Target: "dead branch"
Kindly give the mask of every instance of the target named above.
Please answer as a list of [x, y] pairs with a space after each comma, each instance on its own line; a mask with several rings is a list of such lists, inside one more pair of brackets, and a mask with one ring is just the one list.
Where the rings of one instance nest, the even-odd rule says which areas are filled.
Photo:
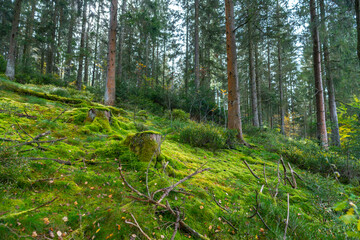
[[283, 167], [284, 173], [284, 185], [286, 185], [287, 174], [286, 173], [286, 167], [283, 160], [282, 156], [280, 156], [280, 161]]
[[4, 226], [6, 228], [15, 235], [16, 235], [17, 239], [24, 238], [29, 238], [32, 236], [28, 235], [19, 235], [15, 230], [11, 228], [6, 224], [0, 223], [0, 226]]
[[246, 161], [247, 160], [243, 160], [243, 161], [246, 165], [247, 167], [255, 178], [260, 179], [253, 171], [250, 167]]
[[238, 228], [237, 228], [229, 221], [224, 217], [222, 216], [220, 217], [230, 226], [236, 231], [239, 231]]
[[251, 216], [247, 218], [252, 218], [257, 215], [265, 226], [270, 232], [274, 233], [271, 229], [266, 223], [259, 212], [260, 204], [258, 200], [258, 193], [255, 189], [256, 197], [256, 206], [253, 207], [253, 208], [255, 211], [255, 213]]
[[178, 230], [180, 226], [180, 213], [179, 211], [175, 211], [175, 212], [177, 216], [176, 215], [176, 220], [174, 228], [174, 231], [172, 235], [171, 240], [174, 240]]
[[125, 224], [126, 223], [130, 225], [135, 226], [148, 240], [152, 240], [151, 239], [142, 229], [138, 223], [136, 219], [132, 213], [129, 214], [132, 216], [132, 217], [134, 221], [134, 223], [129, 221], [125, 220]]
[[73, 164], [69, 161], [64, 161], [59, 159], [45, 158], [26, 158], [26, 159], [35, 161], [42, 160], [51, 160], [57, 162], [61, 164], [67, 165], [71, 165]]
[[209, 192], [209, 194], [217, 205], [218, 206], [222, 209], [227, 212], [229, 212], [231, 211], [227, 209], [220, 204], [221, 203], [217, 201], [214, 194], [211, 192]]
[[11, 114], [15, 115], [19, 117], [24, 117], [30, 119], [36, 120], [37, 118], [37, 116], [31, 116], [27, 114], [23, 114], [9, 111], [1, 109], [0, 108], [0, 113], [4, 113], [8, 112], [11, 116]]
[[289, 200], [289, 193], [287, 193], [287, 215], [286, 224], [285, 228], [284, 237], [283, 239], [285, 240], [286, 238], [287, 230], [289, 222], [290, 205]]
[[48, 132], [41, 133], [34, 137], [33, 140], [39, 140], [39, 139], [44, 137], [52, 133], [50, 132], [52, 131], [46, 131]]
[[[53, 120], [51, 121], [54, 122], [65, 112], [67, 111], [65, 110], [64, 110]], [[51, 120], [51, 119], [50, 118], [50, 120]]]
[[291, 174], [293, 185], [294, 183], [293, 188], [297, 189], [295, 188], [297, 188], [297, 183], [295, 177], [294, 172], [289, 162], [288, 164]]

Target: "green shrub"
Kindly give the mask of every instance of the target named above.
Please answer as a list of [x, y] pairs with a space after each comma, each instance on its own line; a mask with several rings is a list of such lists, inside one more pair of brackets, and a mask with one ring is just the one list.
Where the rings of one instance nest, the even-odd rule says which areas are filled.
[[136, 130], [140, 132], [147, 131], [149, 130], [148, 126], [142, 123], [135, 123], [135, 126]]
[[6, 61], [4, 57], [5, 56], [0, 55], [0, 74], [3, 73], [5, 73], [6, 69], [7, 62]]
[[220, 149], [225, 147], [226, 143], [226, 137], [224, 136], [224, 132], [223, 132], [217, 128], [208, 124], [192, 124], [180, 131], [180, 141], [184, 143], [188, 143], [192, 146], [197, 147], [203, 147], [216, 150], [216, 149]]
[[23, 175], [23, 168], [24, 170], [27, 163], [23, 158], [19, 157], [17, 152], [15, 148], [14, 148], [9, 144], [5, 144], [2, 142], [0, 142], [0, 183], [3, 184], [16, 182], [19, 177]]
[[190, 114], [180, 109], [174, 109], [170, 112], [169, 110], [167, 113], [167, 117], [170, 119], [174, 120], [187, 121], [189, 118], [190, 120]]
[[71, 95], [68, 90], [60, 88], [56, 88], [52, 90], [51, 89], [50, 94], [51, 94], [59, 96], [64, 97], [70, 98], [71, 96]]

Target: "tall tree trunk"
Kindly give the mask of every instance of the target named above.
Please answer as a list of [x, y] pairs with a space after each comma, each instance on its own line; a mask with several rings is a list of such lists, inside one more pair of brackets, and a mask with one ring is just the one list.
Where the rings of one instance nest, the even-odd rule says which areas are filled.
[[200, 80], [200, 76], [199, 57], [199, 0], [195, 0], [195, 34], [194, 38], [195, 50], [195, 86], [197, 90], [199, 88]]
[[117, 0], [112, 0], [111, 2], [110, 13], [110, 27], [109, 32], [108, 55], [108, 61], [107, 76], [106, 80], [105, 99], [105, 104], [113, 106], [115, 103], [115, 93], [116, 81], [115, 76], [116, 66], [116, 39], [117, 17], [117, 7], [118, 3]]
[[[283, 85], [282, 66], [282, 55], [280, 30], [278, 29], [277, 46], [278, 69], [278, 80], [279, 84], [280, 100], [280, 126], [281, 134], [285, 135], [285, 112], [284, 93]], [[279, 28], [280, 28], [280, 9], [279, 0], [277, 0], [277, 24]]]
[[188, 93], [189, 73], [188, 75], [189, 67], [189, 0], [186, 0], [186, 44], [185, 42], [186, 46], [185, 63], [185, 75], [184, 73], [185, 79], [185, 91], [186, 97]]
[[84, 85], [86, 86], [88, 85], [89, 77], [89, 72], [88, 74], [89, 66], [89, 34], [90, 23], [88, 23], [87, 29], [85, 35], [85, 52], [84, 69]]
[[14, 79], [15, 75], [15, 55], [16, 41], [16, 37], [18, 30], [18, 28], [20, 17], [21, 6], [22, 0], [16, 0], [14, 8], [14, 18], [13, 18], [11, 34], [9, 48], [7, 64], [6, 72], [6, 76], [10, 78], [10, 79]]
[[339, 128], [337, 112], [335, 97], [335, 91], [332, 74], [330, 56], [328, 44], [328, 35], [325, 16], [325, 7], [324, 0], [320, 0], [320, 5], [321, 19], [323, 31], [323, 51], [325, 63], [326, 80], [328, 88], [328, 96], [330, 116], [331, 126], [331, 135], [332, 145], [340, 147], [340, 144], [341, 146], [340, 139]]
[[85, 34], [86, 30], [87, 12], [87, 0], [84, 0], [83, 5], [83, 9], [82, 26], [81, 35], [80, 46], [79, 63], [77, 77], [77, 89], [80, 91], [82, 88], [83, 64], [84, 56], [85, 48], [84, 50], [85, 44]]
[[53, 0], [54, 6], [51, 5], [52, 8], [54, 8], [52, 19], [52, 23], [50, 29], [50, 34], [49, 38], [50, 42], [48, 45], [47, 59], [46, 62], [46, 73], [49, 74], [53, 73], [54, 71], [54, 52], [56, 49], [55, 45], [56, 29], [57, 21], [58, 7], [58, 0]]
[[72, 67], [71, 66], [73, 50], [73, 32], [76, 20], [76, 14], [77, 16], [75, 9], [75, 0], [71, 0], [71, 5], [70, 9], [71, 9], [70, 13], [71, 15], [70, 20], [70, 24], [68, 33], [67, 44], [67, 48], [65, 60], [65, 74], [64, 78], [65, 82], [68, 82], [70, 80], [70, 76]]
[[101, 9], [102, 5], [100, 0], [100, 2], [98, 8], [96, 24], [96, 28], [95, 45], [94, 53], [93, 66], [92, 78], [92, 82], [91, 86], [94, 86], [95, 84], [95, 80], [96, 66], [97, 59], [98, 45], [98, 37], [99, 33], [100, 17]]
[[259, 68], [260, 68], [259, 64], [258, 47], [258, 43], [256, 43], [255, 48], [255, 68], [256, 86], [257, 91], [258, 109], [258, 117], [259, 125], [261, 128], [262, 124], [262, 108], [261, 91], [261, 81], [260, 72]]
[[125, 29], [125, 20], [124, 16], [126, 11], [127, 1], [128, 0], [123, 0], [122, 3], [120, 19], [121, 23], [120, 28], [119, 38], [118, 47], [117, 69], [116, 75], [119, 80], [122, 81], [122, 74], [123, 70], [122, 61], [124, 37]]
[[237, 135], [238, 139], [244, 143], [246, 142], [243, 137], [242, 128], [240, 106], [240, 98], [239, 89], [238, 74], [237, 65], [236, 42], [234, 30], [234, 4], [232, 0], [225, 0], [226, 26], [226, 39], [227, 61], [228, 89], [228, 128], [231, 129], [237, 130], [238, 134]]
[[314, 70], [315, 88], [316, 104], [317, 124], [317, 128], [319, 140], [322, 147], [327, 148], [328, 146], [328, 140], [327, 136], [325, 116], [324, 101], [322, 81], [321, 72], [321, 59], [320, 44], [319, 40], [318, 21], [316, 13], [316, 9], [315, 0], [310, 0], [310, 6], [311, 26], [311, 30], [313, 42], [313, 60]]
[[357, 55], [360, 62], [360, 0], [355, 0], [355, 6], [356, 18], [356, 22], [357, 38]]
[[30, 14], [27, 19], [26, 28], [26, 41], [24, 42], [23, 57], [23, 63], [25, 68], [28, 69], [29, 69], [30, 65], [31, 51], [31, 46], [33, 42], [33, 36], [32, 38], [33, 33], [34, 15], [35, 17], [36, 4], [35, 0], [31, 0], [30, 2], [31, 6], [31, 10]]
[[[271, 85], [272, 87], [271, 80], [271, 69], [270, 52], [270, 39], [268, 39], [267, 44], [267, 61], [268, 79], [268, 89], [270, 93], [271, 91]], [[270, 97], [267, 101], [268, 107], [269, 121], [270, 127], [271, 129], [273, 128], [273, 124], [272, 107], [271, 101]]]

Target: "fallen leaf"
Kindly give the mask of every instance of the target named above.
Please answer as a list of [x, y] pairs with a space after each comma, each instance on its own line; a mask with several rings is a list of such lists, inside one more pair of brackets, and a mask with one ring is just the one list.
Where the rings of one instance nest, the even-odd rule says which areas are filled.
[[101, 228], [97, 229], [96, 233], [97, 233], [101, 230], [99, 229]]
[[33, 231], [31, 236], [34, 238], [38, 236], [36, 231]]
[[62, 236], [62, 232], [61, 231], [57, 231], [57, 234], [60, 238]]
[[48, 218], [43, 218], [44, 224], [48, 225], [50, 222]]
[[78, 205], [77, 200], [76, 202], [75, 200], [74, 205]]
[[205, 206], [200, 206], [200, 209], [203, 209], [204, 207]]

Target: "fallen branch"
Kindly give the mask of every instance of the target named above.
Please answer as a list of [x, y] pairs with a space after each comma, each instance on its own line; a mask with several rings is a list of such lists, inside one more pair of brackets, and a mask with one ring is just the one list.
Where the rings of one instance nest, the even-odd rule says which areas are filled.
[[28, 158], [26, 159], [35, 161], [42, 160], [51, 160], [57, 162], [61, 164], [67, 165], [71, 165], [73, 164], [69, 161], [64, 161], [59, 159], [45, 158]]
[[139, 229], [139, 230], [148, 240], [152, 240], [151, 239], [142, 229], [138, 223], [136, 219], [132, 213], [129, 214], [132, 216], [132, 217], [134, 221], [134, 223], [129, 221], [125, 220], [125, 224], [126, 223], [130, 225], [134, 226]]
[[209, 193], [210, 195], [214, 201], [217, 205], [218, 206], [222, 209], [226, 211], [226, 212], [230, 212], [230, 211], [221, 205], [216, 199], [214, 194], [210, 192]]
[[8, 112], [11, 116], [11, 114], [15, 115], [19, 117], [24, 117], [30, 119], [36, 120], [37, 118], [37, 116], [31, 116], [27, 114], [23, 114], [14, 112], [8, 111], [1, 109], [0, 108], [0, 113], [4, 113]]
[[283, 160], [282, 156], [280, 156], [280, 161], [283, 167], [284, 173], [284, 185], [286, 185], [287, 176], [286, 171], [287, 171], [286, 168], [285, 164]]
[[49, 204], [55, 201], [58, 197], [55, 197], [55, 198], [37, 207], [27, 210], [20, 212], [9, 214], [1, 216], [0, 215], [0, 219], [5, 219], [9, 217], [13, 217], [21, 215], [25, 213], [31, 212], [36, 210]]
[[[67, 111], [65, 110], [64, 110], [53, 120], [51, 121], [54, 122], [65, 112]], [[51, 119], [50, 118], [50, 120], [51, 120]]]
[[24, 238], [30, 238], [30, 236], [28, 235], [23, 235], [25, 236], [20, 235], [13, 229], [8, 226], [7, 225], [7, 224], [0, 223], [0, 226], [4, 226], [6, 228], [15, 235], [16, 235], [17, 239]]
[[238, 228], [237, 228], [229, 221], [224, 217], [222, 216], [220, 217], [230, 226], [236, 231], [239, 231]]
[[243, 160], [243, 161], [246, 165], [247, 167], [255, 178], [260, 179], [253, 171], [250, 167], [246, 161], [247, 160]]
[[286, 238], [287, 230], [289, 222], [290, 205], [289, 200], [289, 193], [287, 193], [287, 216], [285, 229], [284, 233], [284, 237], [283, 239], [285, 240]]

